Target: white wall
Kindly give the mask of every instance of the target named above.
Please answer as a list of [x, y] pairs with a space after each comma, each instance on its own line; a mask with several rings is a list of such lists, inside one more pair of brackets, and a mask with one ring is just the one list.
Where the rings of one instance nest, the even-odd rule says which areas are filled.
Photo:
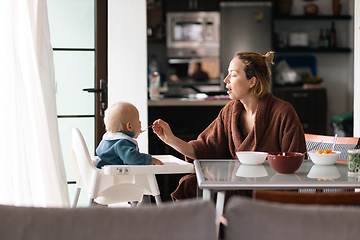
[[[146, 0], [109, 0], [108, 5], [108, 94], [109, 106], [114, 103], [120, 101], [126, 101], [132, 103], [138, 108], [140, 115], [140, 119], [143, 128], [147, 126], [147, 47], [146, 24]], [[148, 139], [146, 133], [139, 136], [138, 140], [139, 146], [141, 152], [148, 152]]]
[[358, 66], [359, 66], [360, 62], [360, 47], [356, 44], [360, 42], [360, 2], [357, 0], [355, 0], [354, 13], [354, 44], [354, 89], [354, 137], [360, 137], [360, 83], [360, 70]]

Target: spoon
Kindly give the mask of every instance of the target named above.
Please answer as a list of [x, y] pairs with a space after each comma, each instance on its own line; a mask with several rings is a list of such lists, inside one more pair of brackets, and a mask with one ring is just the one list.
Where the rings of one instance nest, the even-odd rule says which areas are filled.
[[143, 130], [141, 130], [141, 133], [145, 132], [145, 131], [153, 126], [153, 125], [154, 124], [150, 125]]
[[334, 152], [334, 148], [336, 143], [337, 138], [337, 134], [335, 134], [334, 141], [332, 147], [332, 152]]
[[303, 154], [307, 153], [307, 152], [312, 150], [318, 146], [323, 142], [323, 140], [319, 142], [312, 147], [310, 149], [303, 153]]

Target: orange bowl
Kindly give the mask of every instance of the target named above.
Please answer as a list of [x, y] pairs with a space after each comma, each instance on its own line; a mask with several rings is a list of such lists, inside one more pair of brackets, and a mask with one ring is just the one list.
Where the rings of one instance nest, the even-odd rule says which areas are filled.
[[300, 167], [303, 161], [304, 155], [303, 153], [293, 152], [270, 152], [272, 153], [268, 153], [268, 160], [271, 167], [278, 173], [287, 174], [291, 174], [297, 171]]

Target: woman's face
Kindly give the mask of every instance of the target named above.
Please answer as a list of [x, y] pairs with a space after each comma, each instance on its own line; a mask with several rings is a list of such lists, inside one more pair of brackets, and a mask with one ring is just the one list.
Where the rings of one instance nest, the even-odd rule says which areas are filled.
[[247, 79], [244, 70], [244, 63], [239, 58], [235, 57], [236, 58], [233, 58], [229, 65], [228, 72], [228, 74], [224, 80], [226, 84], [226, 88], [228, 89], [227, 93], [228, 93], [230, 98], [234, 100], [240, 100], [244, 98], [249, 96], [248, 93], [250, 88], [254, 86], [254, 79], [250, 80]]

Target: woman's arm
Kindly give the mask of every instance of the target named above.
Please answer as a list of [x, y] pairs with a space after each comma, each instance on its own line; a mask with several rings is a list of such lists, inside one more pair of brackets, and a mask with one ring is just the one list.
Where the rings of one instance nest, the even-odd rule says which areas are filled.
[[164, 121], [160, 119], [158, 119], [153, 123], [153, 127], [152, 128], [154, 132], [162, 141], [176, 150], [187, 157], [194, 159], [196, 159], [195, 151], [193, 146], [189, 143], [184, 141], [173, 134], [169, 125]]

